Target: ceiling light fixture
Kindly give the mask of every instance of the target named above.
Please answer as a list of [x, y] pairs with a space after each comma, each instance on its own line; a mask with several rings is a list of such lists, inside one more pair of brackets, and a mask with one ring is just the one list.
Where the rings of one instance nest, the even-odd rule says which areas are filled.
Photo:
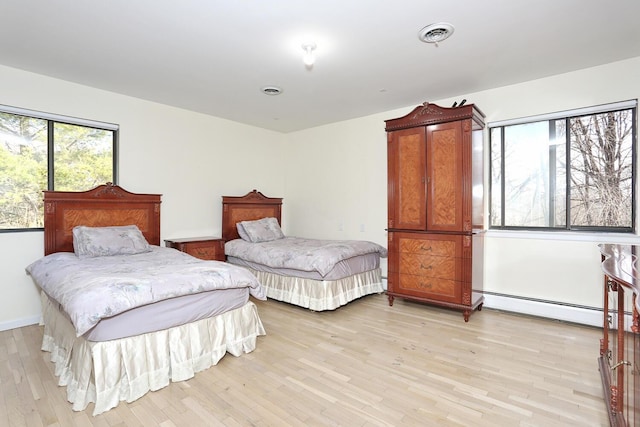
[[317, 47], [315, 43], [306, 43], [301, 45], [304, 52], [303, 57], [303, 61], [305, 65], [307, 68], [311, 68], [313, 65], [315, 61], [315, 56], [314, 52], [316, 48]]
[[454, 26], [448, 23], [443, 22], [439, 23], [435, 23], [427, 26], [423, 28], [419, 31], [418, 36], [420, 40], [426, 43], [431, 43], [438, 47], [438, 44], [448, 38], [452, 35], [454, 31]]

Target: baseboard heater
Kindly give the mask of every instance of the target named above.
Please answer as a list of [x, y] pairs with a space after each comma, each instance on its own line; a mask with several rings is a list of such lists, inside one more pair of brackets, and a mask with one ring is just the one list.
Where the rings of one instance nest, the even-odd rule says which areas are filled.
[[[593, 307], [548, 300], [484, 291], [483, 294], [485, 298], [483, 307], [516, 313], [530, 315], [581, 324], [603, 328], [603, 309], [598, 307]], [[631, 313], [627, 313], [626, 323], [631, 324]], [[383, 276], [383, 284], [386, 291], [387, 277]]]
[[[575, 323], [598, 327], [603, 327], [603, 308], [585, 306], [566, 303], [512, 295], [490, 292], [483, 292], [485, 298], [484, 307], [494, 309], [542, 317]], [[631, 319], [630, 313], [628, 318]]]

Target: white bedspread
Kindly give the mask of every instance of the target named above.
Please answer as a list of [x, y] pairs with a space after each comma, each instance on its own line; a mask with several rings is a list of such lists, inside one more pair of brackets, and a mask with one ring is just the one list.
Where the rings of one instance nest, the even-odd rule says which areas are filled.
[[323, 276], [330, 272], [336, 263], [352, 257], [372, 253], [377, 253], [382, 257], [387, 257], [387, 250], [374, 242], [354, 240], [326, 240], [291, 237], [265, 242], [255, 243], [248, 242], [242, 239], [236, 239], [225, 243], [225, 254], [274, 268], [287, 268], [305, 271], [316, 271]]
[[100, 319], [121, 313], [132, 308], [178, 296], [219, 289], [247, 287], [256, 299], [266, 300], [266, 292], [254, 275], [244, 268], [217, 261], [204, 261], [173, 249], [153, 246], [151, 252], [133, 255], [111, 256], [81, 259], [72, 253], [57, 253], [46, 256], [28, 266], [26, 270], [45, 293], [58, 302], [69, 316], [76, 330], [77, 336], [81, 336], [98, 323]]

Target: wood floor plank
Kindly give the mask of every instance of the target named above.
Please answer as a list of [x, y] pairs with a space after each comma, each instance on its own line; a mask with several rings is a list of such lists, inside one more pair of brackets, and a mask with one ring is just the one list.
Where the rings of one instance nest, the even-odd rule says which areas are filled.
[[41, 352], [42, 327], [37, 325], [0, 332], [0, 425], [19, 426], [160, 426], [165, 427], [210, 425], [215, 426], [424, 426], [607, 426], [608, 422], [597, 364], [601, 329], [486, 309], [474, 314], [466, 324], [459, 312], [398, 300], [389, 308], [385, 295], [371, 295], [330, 312], [314, 312], [274, 301], [256, 302], [268, 335], [259, 338], [255, 352], [240, 357], [226, 356], [215, 366], [184, 382], [171, 384], [130, 404], [123, 402], [112, 410], [95, 417], [91, 415], [93, 404], [81, 413], [73, 412], [66, 398], [66, 388], [58, 386], [48, 354]]

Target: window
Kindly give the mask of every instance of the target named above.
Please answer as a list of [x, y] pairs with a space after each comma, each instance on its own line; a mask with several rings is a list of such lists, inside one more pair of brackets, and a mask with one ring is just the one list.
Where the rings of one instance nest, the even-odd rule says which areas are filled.
[[627, 232], [635, 232], [635, 168], [637, 101], [633, 100], [549, 115], [490, 124], [490, 229], [528, 229]]
[[118, 126], [111, 124], [67, 117], [4, 106], [0, 106], [0, 231], [42, 228], [44, 219], [43, 190], [76, 191], [85, 191], [107, 182], [116, 182], [116, 170]]

